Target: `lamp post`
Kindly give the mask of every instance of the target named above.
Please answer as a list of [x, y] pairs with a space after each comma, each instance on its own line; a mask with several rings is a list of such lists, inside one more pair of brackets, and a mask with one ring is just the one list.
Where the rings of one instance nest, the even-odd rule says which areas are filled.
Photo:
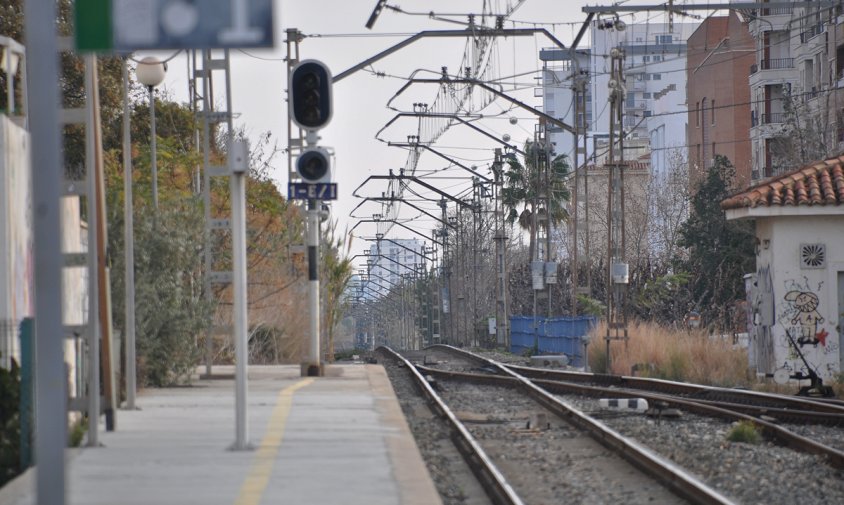
[[164, 79], [166, 71], [166, 64], [154, 57], [145, 57], [138, 64], [136, 68], [136, 75], [139, 81], [149, 88], [151, 123], [151, 167], [152, 187], [153, 203], [154, 209], [158, 210], [157, 160], [156, 145], [156, 126], [155, 111], [154, 88], [160, 84]]
[[123, 90], [122, 94], [123, 102], [123, 152], [124, 174], [124, 243], [125, 265], [125, 318], [126, 408], [134, 411], [136, 398], [135, 307], [133, 214], [132, 175], [132, 167], [128, 89], [128, 58], [122, 64]]

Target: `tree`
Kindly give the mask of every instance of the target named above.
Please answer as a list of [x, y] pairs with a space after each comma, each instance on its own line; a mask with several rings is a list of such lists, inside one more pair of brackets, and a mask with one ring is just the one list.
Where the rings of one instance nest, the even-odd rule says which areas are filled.
[[[531, 260], [535, 257], [535, 247], [538, 228], [547, 228], [549, 220], [546, 216], [550, 218], [551, 225], [555, 225], [569, 219], [565, 204], [570, 200], [570, 192], [567, 186], [567, 181], [570, 168], [565, 155], [556, 156], [550, 162], [550, 168], [547, 178], [543, 168], [548, 164], [547, 159], [554, 154], [539, 144], [527, 141], [524, 148], [524, 164], [515, 157], [508, 159], [508, 167], [504, 173], [504, 187], [502, 191], [502, 199], [506, 212], [506, 219], [511, 225], [517, 221], [521, 228], [530, 231], [529, 251]], [[546, 190], [549, 203], [550, 213], [546, 209]]]
[[[348, 257], [351, 246], [351, 239], [347, 242], [342, 237], [336, 237], [336, 221], [332, 221], [324, 232], [322, 252], [322, 276], [324, 287], [324, 309], [325, 331], [327, 338], [326, 347], [329, 360], [334, 361], [334, 345], [335, 329], [344, 316], [348, 303], [343, 297], [352, 275], [352, 262]], [[346, 257], [341, 257], [340, 252], [345, 246]]]
[[681, 225], [679, 245], [688, 249], [688, 259], [682, 265], [681, 270], [695, 273], [689, 283], [694, 308], [702, 314], [705, 323], [728, 329], [730, 321], [730, 305], [744, 297], [743, 275], [753, 270], [755, 258], [754, 239], [752, 224], [744, 221], [727, 221], [719, 203], [729, 196], [736, 169], [725, 156], [716, 155], [714, 163], [696, 189], [692, 198], [689, 218]]
[[833, 115], [836, 108], [834, 93], [822, 93], [818, 96], [808, 92], [804, 92], [800, 101], [788, 88], [782, 98], [784, 114], [783, 124], [780, 135], [771, 139], [770, 147], [772, 162], [772, 176], [796, 169], [816, 161], [825, 159], [838, 154], [838, 142], [835, 125], [838, 119]]

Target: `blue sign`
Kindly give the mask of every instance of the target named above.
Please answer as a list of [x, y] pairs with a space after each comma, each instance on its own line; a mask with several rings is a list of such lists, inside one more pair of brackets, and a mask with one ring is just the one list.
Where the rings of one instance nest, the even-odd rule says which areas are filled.
[[[273, 0], [88, 0], [83, 3], [100, 12], [111, 12], [110, 27], [107, 20], [95, 26], [91, 21], [88, 27], [81, 31], [81, 46], [96, 34], [90, 32], [102, 31], [105, 38], [93, 40], [90, 45], [100, 45], [88, 49], [136, 50], [143, 49], [273, 47]], [[91, 17], [86, 14], [77, 18], [81, 20]], [[112, 39], [107, 42], [108, 34]]]
[[337, 200], [337, 183], [288, 183], [288, 200], [308, 200], [313, 199], [320, 200]]

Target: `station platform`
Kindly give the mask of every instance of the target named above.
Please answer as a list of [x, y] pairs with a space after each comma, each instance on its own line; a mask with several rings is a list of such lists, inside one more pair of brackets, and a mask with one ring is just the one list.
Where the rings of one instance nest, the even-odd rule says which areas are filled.
[[[251, 366], [249, 372], [249, 440], [255, 449], [244, 451], [229, 450], [235, 440], [234, 380], [197, 380], [189, 387], [143, 390], [137, 398], [138, 411], [118, 411], [116, 432], [100, 432], [101, 447], [68, 450], [66, 503], [75, 505], [224, 504], [249, 505], [270, 504], [429, 505], [442, 503], [413, 439], [386, 374], [380, 365], [343, 364], [326, 366], [326, 377], [301, 378], [299, 366]], [[34, 473], [32, 469], [0, 490], [0, 502], [4, 505], [35, 505]], [[214, 375], [231, 375], [234, 368], [214, 367]]]

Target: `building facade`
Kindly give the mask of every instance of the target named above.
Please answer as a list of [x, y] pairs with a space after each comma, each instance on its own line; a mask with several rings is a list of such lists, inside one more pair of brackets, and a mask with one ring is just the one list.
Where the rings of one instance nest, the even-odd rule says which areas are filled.
[[424, 252], [424, 242], [417, 239], [390, 239], [384, 238], [370, 245], [368, 263], [369, 268], [368, 275], [368, 290], [370, 298], [375, 293], [387, 295], [391, 288], [401, 284], [403, 276], [413, 275], [425, 269]]
[[749, 81], [752, 103], [750, 136], [752, 147], [752, 163], [751, 182], [758, 182], [781, 174], [809, 162], [840, 152], [843, 146], [842, 109], [844, 102], [841, 86], [844, 73], [844, 19], [841, 15], [841, 6], [827, 7], [809, 6], [765, 8], [749, 12], [749, 30], [755, 42], [755, 60], [751, 66]]
[[750, 140], [751, 116], [749, 70], [755, 61], [755, 44], [748, 28], [747, 18], [732, 10], [729, 16], [708, 17], [688, 39], [687, 95], [689, 106], [687, 144], [689, 148], [690, 179], [695, 182], [711, 165], [716, 155], [722, 155], [728, 158], [736, 168], [736, 187], [744, 187], [751, 181], [751, 144]]
[[[675, 23], [671, 26], [662, 23], [628, 24], [623, 31], [613, 28], [599, 29], [596, 21], [591, 28], [591, 48], [577, 51], [573, 61], [569, 52], [556, 49], [545, 49], [540, 52], [540, 58], [544, 63], [542, 102], [544, 112], [575, 126], [575, 105], [573, 101], [573, 86], [585, 80], [586, 107], [577, 107], [577, 114], [586, 114], [587, 130], [587, 154], [591, 159], [600, 154], [595, 147], [597, 138], [606, 137], [610, 128], [609, 85], [611, 65], [610, 52], [615, 47], [623, 48], [626, 90], [624, 106], [624, 128], [630, 140], [646, 139], [644, 152], [625, 152], [625, 157], [637, 158], [650, 150], [653, 154], [650, 165], [655, 175], [665, 170], [670, 151], [678, 150], [685, 160], [687, 119], [686, 90], [686, 40], [698, 25], [694, 23]], [[573, 134], [560, 130], [549, 130], [549, 137], [559, 154], [573, 155]]]
[[833, 380], [839, 375], [844, 357], [844, 349], [841, 345], [841, 330], [844, 325], [844, 236], [841, 232], [844, 220], [844, 156], [812, 164], [772, 178], [720, 203], [728, 219], [751, 219], [755, 221], [756, 247], [756, 271], [746, 277], [748, 304], [749, 359], [751, 368], [762, 375], [779, 373], [794, 379], [815, 373], [824, 380]]

